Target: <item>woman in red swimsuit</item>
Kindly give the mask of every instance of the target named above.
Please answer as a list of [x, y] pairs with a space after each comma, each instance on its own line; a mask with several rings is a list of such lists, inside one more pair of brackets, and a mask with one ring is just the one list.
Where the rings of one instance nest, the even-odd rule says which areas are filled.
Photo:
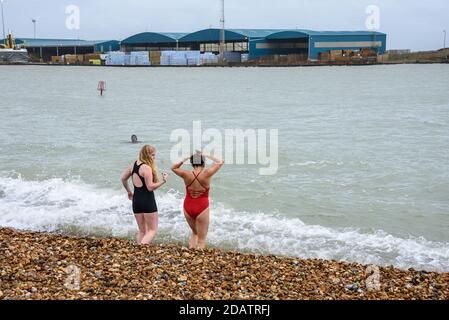
[[[208, 232], [209, 222], [209, 194], [211, 179], [214, 174], [224, 165], [224, 161], [212, 156], [198, 153], [194, 155], [186, 158], [172, 167], [172, 171], [177, 175], [183, 179], [186, 187], [186, 197], [184, 203], [184, 215], [192, 231], [192, 235], [189, 244], [189, 248], [193, 249], [197, 248], [202, 249], [206, 247], [206, 237]], [[194, 171], [188, 171], [181, 169], [182, 165], [189, 159]], [[205, 162], [206, 158], [215, 162], [212, 166], [205, 168]]]

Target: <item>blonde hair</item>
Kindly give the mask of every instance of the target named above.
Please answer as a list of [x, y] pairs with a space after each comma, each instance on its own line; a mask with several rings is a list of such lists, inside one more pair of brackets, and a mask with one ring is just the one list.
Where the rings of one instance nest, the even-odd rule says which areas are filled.
[[150, 145], [146, 145], [142, 147], [142, 148], [139, 155], [139, 160], [150, 167], [152, 171], [153, 179], [153, 183], [158, 183], [159, 179], [157, 171], [157, 166], [153, 159], [151, 155], [156, 152], [156, 148]]

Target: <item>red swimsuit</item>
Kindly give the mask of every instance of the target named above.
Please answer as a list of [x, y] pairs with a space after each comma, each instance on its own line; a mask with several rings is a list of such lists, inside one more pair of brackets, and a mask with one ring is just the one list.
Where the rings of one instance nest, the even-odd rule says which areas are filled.
[[[193, 172], [192, 172], [195, 177], [193, 181], [186, 187], [186, 197], [184, 203], [184, 209], [187, 214], [194, 219], [195, 219], [209, 207], [209, 192], [210, 188], [204, 187], [198, 179], [199, 174], [197, 175]], [[203, 191], [192, 191], [188, 188], [193, 184], [195, 180], [199, 182], [201, 186], [206, 190]]]

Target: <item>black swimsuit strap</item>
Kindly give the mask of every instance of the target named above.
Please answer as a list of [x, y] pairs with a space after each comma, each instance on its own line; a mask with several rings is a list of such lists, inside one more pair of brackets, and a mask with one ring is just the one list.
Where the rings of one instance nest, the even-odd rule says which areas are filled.
[[144, 177], [140, 175], [139, 171], [140, 167], [145, 163], [141, 163], [139, 166], [137, 163], [137, 161], [135, 161], [133, 172], [134, 175], [134, 173], [138, 175], [141, 180], [141, 181], [143, 184], [144, 187], [145, 185], [145, 181]]

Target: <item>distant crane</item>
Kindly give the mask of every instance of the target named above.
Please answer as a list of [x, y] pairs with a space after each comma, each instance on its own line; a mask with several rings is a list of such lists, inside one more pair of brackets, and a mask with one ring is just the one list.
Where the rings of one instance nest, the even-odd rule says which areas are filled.
[[219, 47], [220, 59], [222, 64], [224, 63], [225, 43], [225, 0], [221, 0], [221, 18], [220, 22], [221, 22], [220, 42], [220, 49]]

